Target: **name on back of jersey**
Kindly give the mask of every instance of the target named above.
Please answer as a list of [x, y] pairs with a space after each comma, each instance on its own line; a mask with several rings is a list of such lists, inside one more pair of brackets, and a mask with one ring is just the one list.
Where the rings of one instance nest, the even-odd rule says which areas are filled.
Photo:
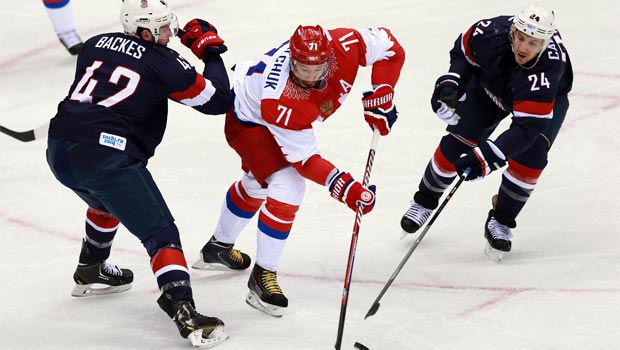
[[114, 51], [124, 53], [137, 59], [141, 58], [143, 53], [147, 50], [145, 47], [130, 39], [125, 38], [121, 37], [112, 37], [102, 36], [99, 40], [95, 45], [96, 48], [108, 49]]
[[264, 89], [269, 88], [273, 90], [277, 90], [280, 79], [281, 74], [284, 68], [284, 64], [289, 56], [290, 54], [290, 49], [286, 49], [284, 52], [275, 59], [273, 65], [266, 78]]

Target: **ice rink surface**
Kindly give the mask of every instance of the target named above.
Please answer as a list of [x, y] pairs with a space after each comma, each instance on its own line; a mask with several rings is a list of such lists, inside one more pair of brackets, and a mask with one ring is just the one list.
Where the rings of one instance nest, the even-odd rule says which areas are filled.
[[[408, 54], [394, 100], [401, 115], [390, 136], [380, 139], [371, 180], [378, 188], [377, 208], [362, 221], [342, 347], [349, 350], [357, 340], [371, 349], [478, 350], [613, 350], [620, 345], [620, 156], [620, 64], [620, 6], [613, 0], [543, 2], [556, 10], [557, 23], [573, 63], [575, 79], [566, 122], [550, 154], [549, 164], [514, 229], [513, 250], [499, 265], [484, 257], [483, 224], [500, 180], [499, 172], [480, 182], [462, 184], [384, 297], [377, 315], [363, 320], [368, 308], [416, 238], [400, 239], [399, 219], [408, 207], [424, 168], [444, 131], [444, 124], [433, 115], [428, 102], [435, 79], [448, 69], [448, 52], [458, 34], [480, 19], [515, 13], [529, 2], [396, 0], [392, 1], [238, 1], [169, 0], [182, 24], [197, 16], [215, 23], [230, 50], [223, 56], [227, 66], [257, 56], [287, 39], [298, 24], [320, 24], [326, 28], [385, 26], [391, 29]], [[55, 181], [45, 162], [46, 141], [23, 143], [0, 134], [0, 274], [4, 285], [0, 290], [0, 349], [176, 349], [191, 348], [156, 304], [159, 293], [142, 244], [121, 226], [109, 261], [133, 269], [136, 280], [130, 292], [96, 298], [70, 297], [84, 225], [85, 206], [75, 195]], [[309, 182], [307, 193], [282, 258], [278, 280], [291, 303], [284, 318], [276, 319], [250, 308], [244, 302], [248, 272], [222, 274], [193, 270], [191, 274], [198, 311], [224, 319], [231, 338], [216, 349], [332, 349], [335, 343], [346, 264], [355, 213], [330, 198], [325, 188]], [[241, 176], [238, 158], [223, 139], [223, 116], [205, 116], [189, 108], [170, 103], [168, 132], [149, 166], [175, 216], [189, 265], [212, 233], [226, 189]], [[50, 120], [73, 79], [75, 61], [59, 43], [41, 1], [1, 1], [3, 18], [0, 42], [0, 124], [18, 130], [32, 129]], [[315, 125], [322, 155], [361, 180], [372, 134], [363, 120], [360, 94], [371, 86], [366, 69], [342, 108], [324, 124]], [[98, 33], [122, 30], [117, 18], [120, 1], [73, 1], [78, 31], [84, 39]], [[255, 222], [238, 238], [237, 247], [255, 256]], [[170, 45], [190, 59], [191, 53], [177, 41]]]

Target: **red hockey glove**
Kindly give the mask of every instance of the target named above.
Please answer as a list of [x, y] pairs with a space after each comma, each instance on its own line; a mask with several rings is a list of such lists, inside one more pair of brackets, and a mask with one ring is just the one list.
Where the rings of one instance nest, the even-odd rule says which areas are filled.
[[191, 49], [194, 54], [200, 59], [203, 59], [205, 51], [213, 52], [221, 54], [227, 51], [227, 48], [224, 44], [224, 40], [218, 36], [216, 28], [208, 22], [201, 19], [193, 19], [185, 25], [183, 29], [179, 29], [178, 34], [183, 45]]
[[462, 176], [465, 169], [470, 168], [471, 170], [469, 174], [465, 179], [466, 181], [479, 180], [490, 174], [493, 171], [503, 167], [506, 163], [506, 157], [503, 153], [490, 139], [485, 142], [481, 142], [478, 147], [474, 148], [461, 156], [461, 157], [454, 162], [454, 165], [458, 174]]
[[346, 204], [350, 208], [356, 212], [359, 205], [363, 205], [363, 214], [369, 213], [374, 207], [376, 186], [372, 185], [367, 188], [363, 187], [360, 183], [354, 180], [348, 172], [339, 172], [331, 180], [328, 187], [332, 197]]
[[372, 129], [378, 129], [383, 136], [389, 134], [392, 126], [398, 118], [398, 113], [392, 102], [394, 94], [394, 89], [389, 85], [383, 84], [371, 91], [364, 92], [362, 100], [364, 111], [364, 117], [366, 121]]

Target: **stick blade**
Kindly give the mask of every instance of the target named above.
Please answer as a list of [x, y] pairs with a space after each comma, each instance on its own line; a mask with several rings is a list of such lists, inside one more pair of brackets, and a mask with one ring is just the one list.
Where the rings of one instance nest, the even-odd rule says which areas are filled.
[[34, 141], [35, 139], [35, 135], [34, 130], [30, 130], [22, 132], [18, 132], [7, 128], [2, 126], [0, 126], [0, 132], [1, 132], [23, 142], [27, 142]]
[[380, 304], [379, 302], [375, 302], [368, 311], [366, 315], [365, 314], [365, 319], [366, 319], [371, 316], [375, 315], [378, 310], [380, 306]]
[[358, 342], [355, 342], [354, 347], [355, 348], [361, 350], [369, 350], [369, 348]]

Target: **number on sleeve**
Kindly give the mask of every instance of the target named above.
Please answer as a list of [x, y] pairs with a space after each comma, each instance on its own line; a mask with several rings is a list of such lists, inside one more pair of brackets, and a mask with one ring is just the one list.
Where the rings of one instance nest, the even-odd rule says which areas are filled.
[[[353, 45], [354, 44], [359, 43], [359, 41], [356, 37], [355, 39], [354, 34], [353, 32], [350, 32], [338, 39], [341, 43], [345, 51], [349, 51], [350, 49], [349, 45]], [[351, 41], [347, 39], [353, 36], [354, 37]]]
[[[491, 21], [480, 21], [476, 26], [476, 27], [472, 35], [473, 36], [475, 37], [476, 36], [484, 33], [484, 28], [488, 27], [491, 23]], [[481, 27], [483, 28], [480, 28]]]
[[186, 61], [183, 57], [179, 56], [178, 58], [177, 56], [177, 60], [185, 70], [191, 69], [192, 67], [190, 63]]

